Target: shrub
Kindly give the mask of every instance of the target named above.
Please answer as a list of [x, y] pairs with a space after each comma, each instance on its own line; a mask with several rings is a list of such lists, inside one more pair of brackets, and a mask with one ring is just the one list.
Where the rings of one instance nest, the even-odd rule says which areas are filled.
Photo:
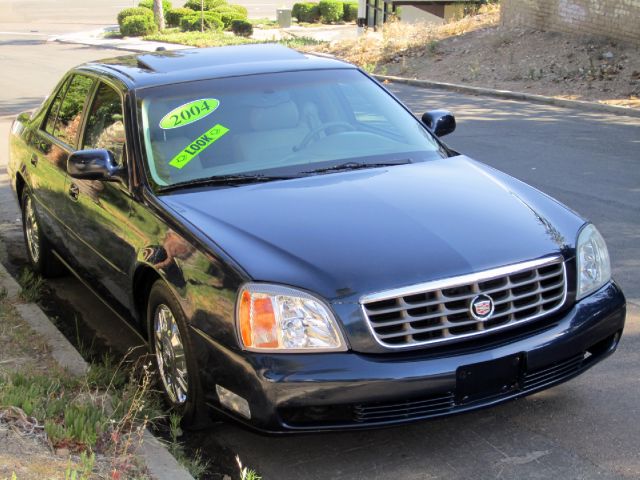
[[345, 22], [352, 22], [357, 20], [358, 14], [358, 2], [344, 2], [343, 7], [344, 13], [343, 18]]
[[[138, 4], [138, 7], [145, 8], [149, 9], [153, 11], [153, 5], [154, 1], [152, 0], [140, 0]], [[170, 9], [171, 11], [172, 6], [171, 2], [168, 0], [162, 0], [163, 12], [166, 14]]]
[[182, 18], [186, 16], [195, 14], [196, 12], [190, 9], [186, 8], [178, 8], [172, 9], [167, 11], [165, 15], [166, 21], [168, 27], [179, 27]]
[[318, 5], [321, 18], [324, 23], [332, 23], [340, 21], [343, 17], [344, 11], [343, 2], [336, 0], [321, 0]]
[[124, 36], [142, 36], [151, 34], [157, 31], [157, 27], [153, 15], [132, 15], [124, 18], [120, 27], [120, 33]]
[[242, 15], [246, 20], [248, 17], [248, 12], [247, 8], [241, 5], [234, 4], [230, 4], [229, 7], [237, 12]]
[[229, 6], [223, 6], [215, 9], [213, 12], [219, 14], [224, 25], [224, 29], [230, 29], [231, 25], [234, 20], [246, 20], [247, 18], [246, 16], [234, 9]]
[[247, 21], [243, 20], [233, 20], [231, 24], [231, 30], [236, 36], [249, 37], [253, 34], [253, 27], [251, 23]]
[[122, 23], [125, 18], [132, 16], [141, 16], [139, 15], [148, 16], [153, 18], [153, 12], [146, 8], [140, 7], [134, 7], [130, 8], [126, 8], [119, 12], [117, 18], [118, 23], [122, 28]]
[[[201, 14], [197, 12], [194, 14], [182, 17], [180, 24], [181, 31], [201, 31]], [[204, 12], [203, 18], [204, 22], [204, 30], [221, 30], [223, 27], [223, 23], [219, 14], [214, 12]]]
[[[218, 7], [222, 6], [226, 6], [227, 4], [226, 0], [204, 0], [204, 11], [210, 11], [214, 10]], [[201, 10], [201, 0], [189, 0], [184, 4], [184, 8], [189, 8], [197, 12]]]
[[313, 23], [319, 21], [320, 17], [320, 13], [319, 9], [318, 4], [306, 2], [307, 3], [295, 3], [291, 14], [300, 22], [306, 22]]

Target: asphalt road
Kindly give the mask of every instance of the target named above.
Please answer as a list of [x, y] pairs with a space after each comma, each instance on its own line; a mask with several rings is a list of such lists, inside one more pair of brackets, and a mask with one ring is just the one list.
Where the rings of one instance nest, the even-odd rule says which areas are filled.
[[[489, 410], [394, 429], [269, 439], [228, 424], [215, 425], [211, 431], [189, 435], [189, 443], [219, 460], [221, 451], [239, 454], [244, 463], [257, 469], [266, 480], [307, 479], [465, 479], [522, 478], [597, 479], [640, 478], [640, 317], [634, 305], [618, 353], [575, 380], [551, 390]], [[530, 183], [562, 201], [597, 224], [608, 241], [616, 276], [631, 301], [640, 303], [640, 283], [635, 273], [640, 265], [640, 119], [588, 113], [524, 103], [397, 86], [391, 88], [418, 113], [430, 108], [449, 108], [456, 114], [460, 127], [447, 139], [454, 148]], [[7, 246], [2, 259], [16, 271], [23, 259], [17, 209], [11, 198], [4, 172], [10, 118], [21, 110], [36, 105], [68, 68], [85, 60], [111, 56], [117, 52], [67, 45], [41, 43], [42, 37], [0, 34], [0, 153], [0, 236]], [[73, 279], [67, 278], [51, 283], [54, 293], [52, 309], [67, 312], [62, 321], [68, 325], [77, 314], [86, 343], [103, 344], [121, 350], [137, 340]]]

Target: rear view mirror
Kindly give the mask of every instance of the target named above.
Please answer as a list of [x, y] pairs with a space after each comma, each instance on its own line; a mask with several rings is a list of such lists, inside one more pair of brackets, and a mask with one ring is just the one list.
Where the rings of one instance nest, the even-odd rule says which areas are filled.
[[423, 114], [422, 119], [423, 124], [429, 128], [438, 138], [452, 133], [456, 128], [456, 121], [454, 116], [449, 111], [443, 110], [434, 110]]
[[70, 155], [67, 162], [67, 171], [70, 176], [77, 179], [110, 181], [121, 181], [123, 177], [123, 169], [116, 164], [113, 153], [107, 150], [101, 149], [93, 150], [80, 150]]

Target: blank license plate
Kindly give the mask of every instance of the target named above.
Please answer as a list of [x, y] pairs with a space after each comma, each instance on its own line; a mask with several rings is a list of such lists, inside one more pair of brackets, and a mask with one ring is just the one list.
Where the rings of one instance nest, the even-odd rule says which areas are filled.
[[485, 362], [459, 367], [457, 371], [457, 382], [456, 395], [459, 403], [467, 403], [482, 399], [507, 393], [518, 389], [523, 363], [521, 353]]

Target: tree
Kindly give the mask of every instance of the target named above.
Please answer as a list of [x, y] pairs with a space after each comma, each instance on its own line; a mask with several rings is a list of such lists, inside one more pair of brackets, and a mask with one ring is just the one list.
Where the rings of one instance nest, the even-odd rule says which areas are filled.
[[163, 9], [162, 0], [153, 0], [153, 7], [154, 17], [159, 30], [161, 31], [164, 30], [165, 26], [164, 14]]
[[204, 0], [201, 0], [201, 32], [204, 32]]

